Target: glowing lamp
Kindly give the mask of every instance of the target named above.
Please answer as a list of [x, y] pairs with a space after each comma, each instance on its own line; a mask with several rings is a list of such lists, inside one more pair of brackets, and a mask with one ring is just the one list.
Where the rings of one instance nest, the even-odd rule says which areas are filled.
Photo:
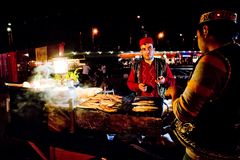
[[53, 58], [53, 63], [54, 73], [57, 74], [63, 74], [68, 72], [68, 62], [66, 57], [59, 57], [57, 58]]

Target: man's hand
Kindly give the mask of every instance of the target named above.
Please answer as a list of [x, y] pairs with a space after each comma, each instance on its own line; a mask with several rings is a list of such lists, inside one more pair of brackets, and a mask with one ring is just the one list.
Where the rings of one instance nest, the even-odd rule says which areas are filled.
[[173, 85], [169, 87], [168, 88], [165, 93], [166, 98], [167, 97], [171, 97], [173, 101], [177, 98], [184, 92], [184, 88], [180, 87], [182, 86], [177, 85]]
[[163, 76], [159, 76], [157, 80], [154, 81], [158, 84], [158, 85], [166, 83], [165, 82], [165, 78]]
[[138, 88], [139, 86], [139, 88], [142, 92], [146, 92], [147, 90], [147, 86], [143, 83], [139, 83]]
[[165, 97], [171, 97], [173, 101], [177, 98], [177, 96], [180, 96], [178, 95], [177, 95], [177, 91], [176, 86], [170, 86], [166, 91], [165, 93]]

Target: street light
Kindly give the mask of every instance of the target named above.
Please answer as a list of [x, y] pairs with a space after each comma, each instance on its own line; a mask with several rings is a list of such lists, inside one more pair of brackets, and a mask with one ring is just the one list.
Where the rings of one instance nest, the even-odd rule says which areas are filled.
[[137, 15], [137, 19], [138, 23], [139, 26], [136, 26], [141, 28], [139, 28], [140, 30], [140, 34], [146, 37], [148, 36], [146, 32], [145, 31], [145, 27], [143, 22], [143, 18], [139, 15]]
[[160, 50], [160, 47], [158, 45], [159, 45], [159, 41], [164, 38], [165, 35], [163, 31], [162, 31], [158, 33], [157, 38], [157, 46], [159, 47]]
[[9, 46], [10, 48], [13, 44], [13, 39], [12, 32], [11, 23], [8, 23], [7, 30], [8, 36], [8, 40]]
[[164, 37], [164, 32], [159, 32], [158, 35], [158, 39], [163, 39]]
[[184, 49], [184, 43], [185, 39], [184, 38], [184, 34], [181, 33], [179, 34], [180, 38], [181, 49]]
[[99, 31], [98, 30], [97, 28], [92, 28], [92, 40], [93, 50], [95, 50], [95, 35], [97, 35]]

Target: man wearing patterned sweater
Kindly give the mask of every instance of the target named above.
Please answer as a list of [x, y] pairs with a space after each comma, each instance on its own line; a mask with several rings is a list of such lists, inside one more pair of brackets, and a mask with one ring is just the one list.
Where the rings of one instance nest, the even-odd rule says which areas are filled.
[[186, 148], [185, 160], [189, 160], [230, 159], [232, 160], [240, 158], [240, 107], [238, 103], [236, 103], [239, 98], [240, 82], [239, 70], [240, 66], [239, 60], [240, 46], [235, 42], [237, 30], [237, 14], [233, 12], [224, 10], [217, 10], [202, 14], [197, 30], [198, 45], [203, 55], [198, 61], [185, 89], [182, 94], [177, 94], [177, 91], [175, 87], [170, 87], [167, 92], [172, 96], [173, 104], [173, 112], [176, 117], [173, 127], [173, 131], [178, 139]]

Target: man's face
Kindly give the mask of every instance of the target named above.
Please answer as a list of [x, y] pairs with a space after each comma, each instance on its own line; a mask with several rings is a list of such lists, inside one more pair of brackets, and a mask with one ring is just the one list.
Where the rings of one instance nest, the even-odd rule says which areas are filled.
[[139, 52], [141, 52], [144, 59], [147, 60], [152, 60], [154, 56], [154, 51], [153, 44], [149, 43], [145, 43], [147, 44], [143, 44], [141, 47], [141, 51]]

